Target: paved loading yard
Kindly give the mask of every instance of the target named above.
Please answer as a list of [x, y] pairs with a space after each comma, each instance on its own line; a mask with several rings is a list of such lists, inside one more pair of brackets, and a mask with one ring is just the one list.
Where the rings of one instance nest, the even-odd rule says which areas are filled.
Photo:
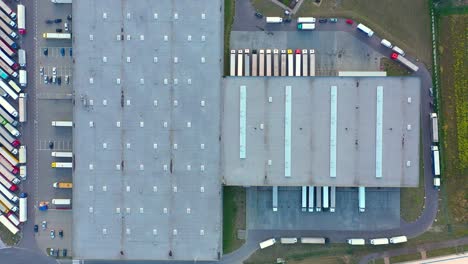
[[400, 188], [366, 188], [366, 208], [365, 212], [359, 212], [358, 207], [358, 195], [357, 188], [337, 188], [336, 199], [336, 209], [334, 213], [324, 210], [321, 212], [301, 212], [301, 191], [300, 187], [279, 187], [278, 204], [278, 211], [273, 213], [272, 206], [272, 197], [271, 188], [267, 187], [250, 187], [247, 191], [247, 226], [251, 229], [301, 230], [332, 230], [365, 231], [382, 230], [396, 228], [400, 226]]
[[73, 3], [75, 67], [75, 82], [74, 130], [75, 161], [73, 199], [73, 245], [74, 257], [80, 259], [141, 259], [217, 260], [221, 254], [221, 184], [219, 178], [219, 142], [221, 54], [221, 1], [101, 1], [84, 0]]

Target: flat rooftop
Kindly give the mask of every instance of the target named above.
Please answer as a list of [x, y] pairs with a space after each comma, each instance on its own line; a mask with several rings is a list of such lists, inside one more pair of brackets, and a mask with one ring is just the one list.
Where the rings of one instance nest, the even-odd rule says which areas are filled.
[[418, 187], [419, 171], [420, 95], [421, 88], [420, 80], [415, 77], [254, 77], [227, 77], [224, 84], [223, 135], [223, 182], [227, 185], [254, 186], [331, 186], [402, 187]]
[[146, 260], [218, 260], [221, 254], [222, 207], [220, 173], [220, 116], [222, 53], [222, 1], [203, 0], [153, 1], [80, 0], [73, 3], [74, 88], [75, 92], [73, 144], [75, 154], [73, 178], [73, 254], [75, 259]]

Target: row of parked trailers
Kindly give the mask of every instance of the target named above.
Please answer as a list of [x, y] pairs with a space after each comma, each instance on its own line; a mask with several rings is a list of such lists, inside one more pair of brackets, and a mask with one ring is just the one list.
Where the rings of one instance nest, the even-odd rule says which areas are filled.
[[[25, 23], [25, 6], [20, 4], [17, 7], [16, 13], [2, 0], [0, 0], [0, 125], [0, 222], [14, 234], [19, 232], [18, 226], [23, 222], [27, 221], [27, 193], [20, 193], [18, 197], [15, 193], [21, 180], [26, 178], [26, 146], [22, 146], [18, 139], [21, 135], [17, 127], [22, 122], [26, 122], [26, 94], [23, 90], [27, 83], [27, 75], [25, 70], [19, 67], [26, 67], [26, 52], [18, 47], [15, 41], [18, 37], [17, 31], [21, 35], [26, 34]], [[18, 77], [19, 85], [15, 82]], [[18, 108], [14, 105], [18, 104]]]
[[291, 49], [263, 49], [250, 51], [250, 49], [241, 49], [237, 50], [231, 50], [230, 59], [230, 75], [233, 76], [315, 76], [315, 49], [297, 49], [294, 51]]
[[[320, 212], [323, 210], [328, 210], [331, 212], [335, 212], [336, 202], [336, 186], [325, 186], [321, 187], [307, 186], [302, 186], [301, 191], [301, 210], [304, 212], [308, 211], [309, 212]], [[359, 212], [364, 212], [366, 206], [365, 199], [365, 187], [358, 187], [359, 207]], [[274, 212], [278, 211], [278, 186], [272, 186], [272, 206]]]

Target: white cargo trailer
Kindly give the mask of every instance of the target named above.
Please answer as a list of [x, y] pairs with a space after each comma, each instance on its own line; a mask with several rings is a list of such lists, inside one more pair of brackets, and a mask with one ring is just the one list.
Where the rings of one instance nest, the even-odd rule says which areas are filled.
[[263, 249], [271, 246], [275, 244], [276, 242], [277, 241], [273, 238], [269, 239], [259, 243], [260, 248]]
[[280, 17], [266, 17], [266, 23], [273, 23], [277, 24], [278, 23], [282, 23], [283, 21], [284, 20]]
[[51, 124], [52, 126], [61, 127], [71, 127], [73, 126], [73, 122], [71, 121], [52, 121]]

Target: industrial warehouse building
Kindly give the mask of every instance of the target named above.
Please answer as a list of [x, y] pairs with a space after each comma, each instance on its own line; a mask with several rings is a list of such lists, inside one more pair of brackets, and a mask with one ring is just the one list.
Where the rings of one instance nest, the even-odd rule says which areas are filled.
[[352, 187], [364, 186], [369, 187], [417, 187], [419, 171], [420, 93], [420, 79], [413, 77], [317, 77], [313, 78], [301, 77], [276, 77], [272, 78], [256, 77], [228, 77], [225, 82], [224, 97], [223, 134], [223, 182], [228, 185], [253, 186], [329, 186]]
[[73, 255], [77, 259], [146, 260], [218, 260], [222, 254], [222, 185], [257, 186], [324, 186], [413, 187], [418, 186], [419, 168], [419, 128], [420, 82], [417, 78], [357, 77], [229, 77], [222, 80], [222, 1], [203, 0], [153, 1], [80, 0], [73, 3], [74, 31], [74, 84], [75, 93], [73, 142], [75, 154], [73, 178]]
[[73, 182], [73, 254], [76, 259], [203, 260], [218, 260], [222, 253], [221, 240], [221, 202], [219, 122], [220, 118], [222, 37], [221, 1], [203, 0], [153, 1], [80, 0], [73, 3], [74, 55], [75, 59], [74, 76], [75, 101], [74, 110], [74, 146], [75, 156]]

